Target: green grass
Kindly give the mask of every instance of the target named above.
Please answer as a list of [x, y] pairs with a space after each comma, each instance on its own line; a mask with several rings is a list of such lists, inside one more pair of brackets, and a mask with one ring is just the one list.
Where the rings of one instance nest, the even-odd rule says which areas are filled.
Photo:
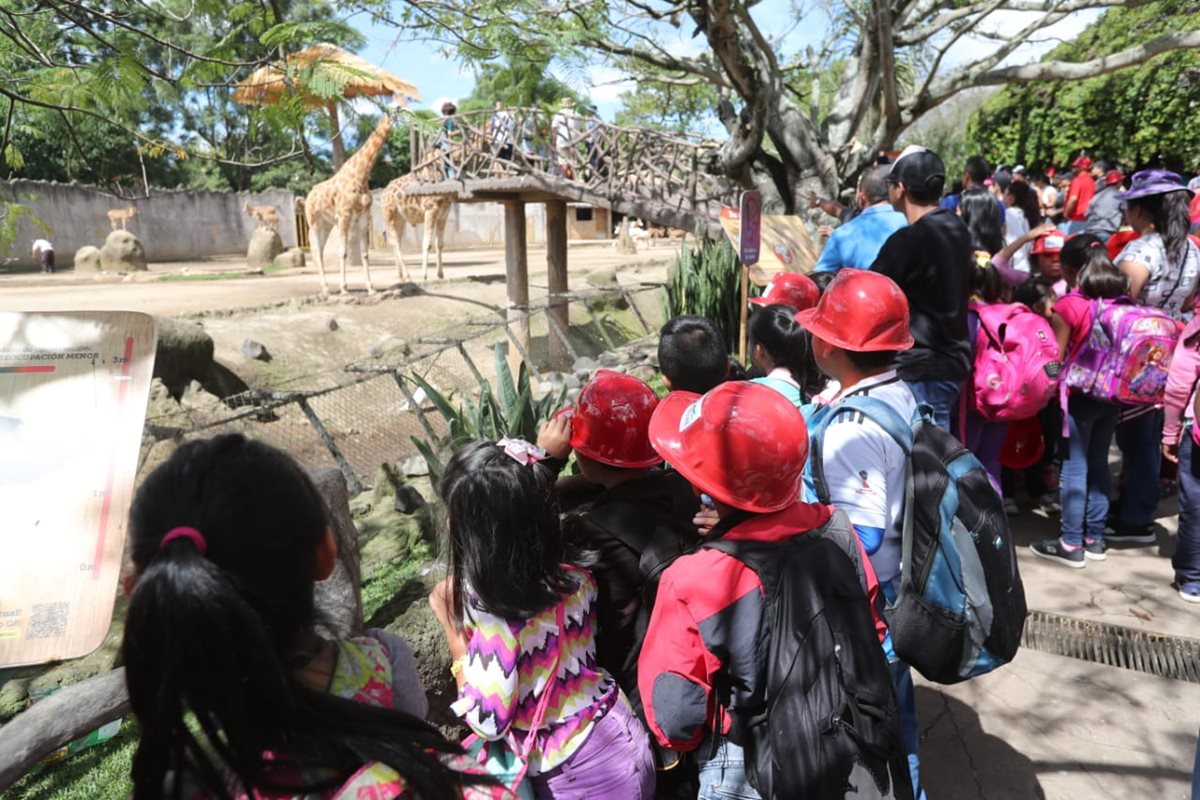
[[263, 275], [276, 273], [291, 268], [282, 265], [272, 264], [261, 271], [228, 272], [212, 272], [181, 274], [175, 273], [159, 276], [157, 280], [163, 282], [185, 282], [231, 280], [259, 277]]
[[123, 721], [120, 733], [109, 742], [89, 748], [67, 760], [34, 774], [28, 775], [0, 794], [3, 800], [127, 800], [133, 791], [130, 776], [132, 757], [138, 741], [136, 722], [131, 716]]

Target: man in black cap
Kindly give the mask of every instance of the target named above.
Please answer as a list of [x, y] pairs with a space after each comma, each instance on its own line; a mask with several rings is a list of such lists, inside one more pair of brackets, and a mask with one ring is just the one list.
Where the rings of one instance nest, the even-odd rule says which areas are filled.
[[897, 355], [897, 375], [908, 383], [918, 402], [933, 406], [935, 421], [949, 431], [951, 412], [970, 370], [972, 351], [968, 336], [967, 307], [972, 284], [973, 252], [969, 230], [954, 212], [938, 205], [945, 180], [945, 167], [939, 155], [925, 148], [913, 146], [906, 149], [895, 162], [888, 177], [888, 198], [895, 209], [905, 215], [910, 225], [899, 230], [886, 240], [872, 269], [893, 279], [903, 290], [910, 304], [911, 331], [916, 343], [912, 349]]

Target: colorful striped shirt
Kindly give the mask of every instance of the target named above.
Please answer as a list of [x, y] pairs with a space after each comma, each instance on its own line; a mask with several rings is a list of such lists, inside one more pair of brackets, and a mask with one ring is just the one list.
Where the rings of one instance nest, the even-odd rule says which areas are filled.
[[[565, 598], [566, 630], [561, 636], [557, 628], [557, 604], [526, 620], [506, 620], [481, 609], [478, 597], [467, 588], [464, 630], [469, 641], [463, 670], [464, 684], [452, 708], [479, 738], [497, 740], [514, 733], [516, 743], [524, 742], [544, 690], [552, 691], [529, 761], [529, 775], [536, 775], [562, 765], [586, 739], [596, 719], [612, 705], [618, 690], [614, 679], [597, 664], [595, 639], [597, 586], [591, 574], [581, 568], [564, 565], [579, 587]], [[548, 679], [561, 645], [562, 655], [553, 682]]]

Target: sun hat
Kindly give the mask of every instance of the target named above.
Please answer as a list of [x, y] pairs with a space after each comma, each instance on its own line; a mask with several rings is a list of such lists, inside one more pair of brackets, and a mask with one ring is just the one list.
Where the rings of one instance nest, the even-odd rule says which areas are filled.
[[1191, 192], [1183, 183], [1181, 176], [1174, 172], [1157, 169], [1150, 169], [1133, 173], [1130, 189], [1118, 195], [1119, 199], [1127, 200], [1175, 192]]

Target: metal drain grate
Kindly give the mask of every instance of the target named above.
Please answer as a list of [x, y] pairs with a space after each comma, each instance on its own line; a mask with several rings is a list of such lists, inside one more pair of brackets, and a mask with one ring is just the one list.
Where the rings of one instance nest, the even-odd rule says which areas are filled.
[[1026, 618], [1022, 639], [1022, 646], [1042, 652], [1074, 658], [1094, 663], [1125, 668], [1167, 678], [1200, 683], [1200, 640], [1145, 631], [1117, 625], [1095, 622], [1039, 611], [1031, 611]]

